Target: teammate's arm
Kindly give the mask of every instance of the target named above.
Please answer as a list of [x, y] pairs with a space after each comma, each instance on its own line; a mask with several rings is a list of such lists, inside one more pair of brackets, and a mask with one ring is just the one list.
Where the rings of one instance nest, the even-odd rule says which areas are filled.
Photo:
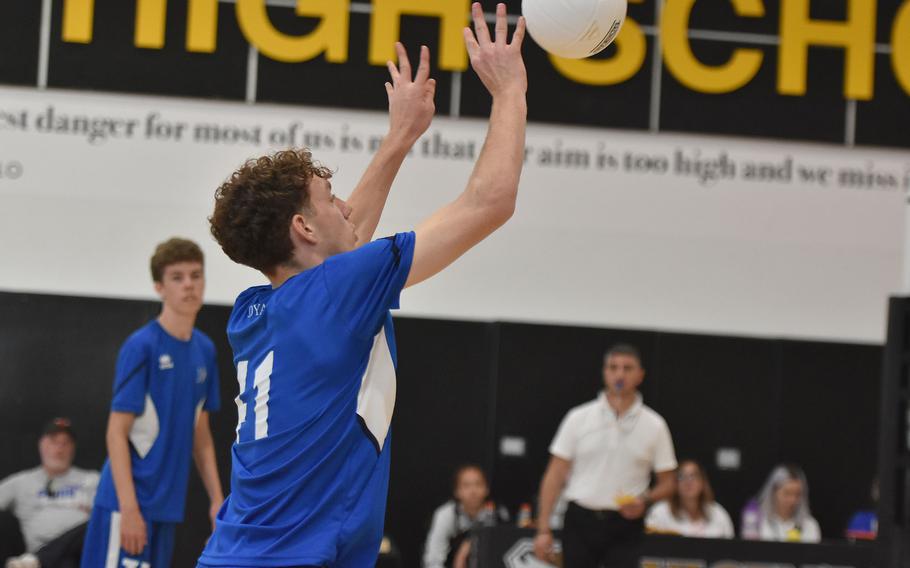
[[565, 486], [571, 467], [572, 462], [552, 455], [540, 485], [537, 527], [537, 535], [534, 542], [534, 551], [536, 556], [543, 560], [548, 560], [552, 554], [553, 538], [549, 523], [556, 501]]
[[526, 96], [527, 78], [521, 50], [525, 29], [524, 19], [520, 18], [511, 43], [506, 42], [508, 29], [504, 3], [497, 6], [495, 37], [491, 39], [480, 5], [474, 2], [472, 10], [476, 35], [467, 27], [464, 31], [465, 41], [473, 68], [492, 96], [492, 108], [486, 140], [465, 190], [456, 200], [437, 211], [416, 228], [414, 256], [406, 286], [418, 283], [438, 273], [506, 222], [514, 211], [520, 174], [523, 163], [527, 108]]
[[132, 473], [129, 440], [129, 434], [135, 420], [135, 414], [112, 411], [109, 417], [106, 438], [111, 470], [119, 505], [121, 518], [120, 532], [121, 548], [131, 555], [139, 554], [147, 543], [147, 529], [137, 501]]
[[401, 43], [396, 43], [399, 66], [388, 62], [391, 81], [386, 83], [389, 105], [389, 131], [362, 177], [347, 201], [352, 209], [350, 220], [356, 227], [359, 245], [370, 242], [378, 224], [392, 184], [406, 155], [417, 140], [427, 130], [435, 112], [434, 98], [436, 86], [436, 80], [429, 78], [430, 67], [429, 52], [426, 46], [421, 47], [419, 66], [413, 80], [411, 66], [406, 52]]
[[208, 411], [202, 411], [199, 416], [194, 431], [193, 456], [199, 474], [210, 500], [209, 514], [213, 530], [216, 516], [224, 499], [214, 451], [214, 444], [209, 421], [209, 415]]

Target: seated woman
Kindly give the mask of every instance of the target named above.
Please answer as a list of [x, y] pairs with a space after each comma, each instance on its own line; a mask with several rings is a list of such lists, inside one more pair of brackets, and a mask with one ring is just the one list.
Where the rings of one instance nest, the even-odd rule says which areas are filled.
[[733, 524], [727, 511], [714, 500], [714, 494], [703, 467], [695, 460], [686, 460], [681, 463], [677, 472], [678, 481], [676, 491], [669, 500], [658, 502], [651, 508], [645, 521], [647, 531], [652, 533], [673, 534], [689, 537], [714, 538], [733, 538], [734, 534]]
[[489, 489], [485, 474], [479, 466], [470, 464], [459, 467], [454, 475], [453, 492], [455, 497], [435, 510], [426, 542], [423, 559], [423, 568], [463, 568], [466, 564], [471, 542], [466, 539], [470, 530], [481, 527], [491, 526], [508, 521], [508, 512], [502, 508], [497, 510], [494, 504], [488, 501]]
[[758, 498], [750, 502], [743, 511], [741, 536], [746, 539], [772, 541], [807, 542], [819, 542], [821, 538], [820, 526], [810, 513], [807, 481], [804, 473], [799, 467], [792, 465], [779, 465], [771, 472]]

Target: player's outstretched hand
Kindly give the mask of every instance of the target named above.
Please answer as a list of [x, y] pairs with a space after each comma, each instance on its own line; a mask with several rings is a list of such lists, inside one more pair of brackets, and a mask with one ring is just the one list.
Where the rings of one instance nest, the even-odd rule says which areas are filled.
[[527, 75], [521, 53], [522, 43], [525, 35], [526, 25], [524, 17], [520, 17], [510, 44], [507, 40], [508, 28], [505, 4], [497, 4], [494, 37], [491, 39], [480, 4], [476, 2], [472, 4], [472, 16], [474, 24], [474, 33], [467, 26], [464, 30], [464, 38], [472, 66], [484, 85], [494, 98], [500, 95], [514, 93], [524, 95], [527, 90]]
[[396, 42], [396, 50], [398, 58], [398, 66], [389, 60], [387, 64], [392, 81], [385, 84], [389, 101], [390, 135], [401, 135], [412, 145], [429, 127], [435, 112], [434, 98], [436, 89], [436, 81], [430, 77], [430, 54], [427, 46], [421, 46], [419, 65], [416, 74], [412, 76], [412, 68], [404, 47], [400, 42]]

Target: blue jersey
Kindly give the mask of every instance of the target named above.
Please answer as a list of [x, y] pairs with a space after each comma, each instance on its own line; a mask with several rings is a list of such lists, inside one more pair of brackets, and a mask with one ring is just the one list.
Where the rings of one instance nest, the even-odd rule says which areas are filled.
[[[140, 510], [147, 521], [182, 522], [193, 443], [195, 423], [201, 410], [214, 411], [219, 407], [219, 381], [213, 341], [195, 328], [189, 341], [179, 340], [167, 333], [157, 321], [153, 320], [132, 334], [122, 346], [117, 362], [111, 410], [136, 414], [136, 419], [129, 435], [132, 475]], [[95, 503], [110, 510], [119, 511], [119, 506], [108, 460], [103, 468]]]
[[372, 566], [377, 558], [382, 532], [388, 483], [390, 444], [389, 430], [395, 398], [395, 346], [390, 309], [398, 308], [398, 297], [407, 279], [413, 254], [414, 233], [403, 233], [327, 259], [323, 264], [295, 275], [274, 290], [270, 285], [251, 288], [239, 295], [228, 323], [228, 335], [233, 349], [239, 384], [237, 435], [232, 450], [231, 492], [218, 515], [216, 528], [199, 562], [205, 566]]

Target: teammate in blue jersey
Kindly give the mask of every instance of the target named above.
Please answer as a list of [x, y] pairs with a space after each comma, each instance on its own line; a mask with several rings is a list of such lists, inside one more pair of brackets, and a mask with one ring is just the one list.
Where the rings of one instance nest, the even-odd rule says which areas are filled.
[[104, 466], [87, 532], [81, 565], [85, 568], [169, 568], [173, 554], [175, 525], [183, 519], [190, 461], [194, 459], [211, 502], [210, 513], [213, 522], [223, 499], [215, 458], [208, 414], [219, 408], [219, 379], [213, 342], [193, 326], [202, 304], [204, 285], [203, 253], [194, 242], [175, 238], [159, 244], [151, 260], [151, 270], [155, 289], [162, 299], [162, 308], [159, 316], [136, 331], [123, 343], [117, 362], [106, 438], [109, 458]]
[[397, 44], [398, 66], [388, 63], [392, 80], [387, 86], [391, 130], [347, 202], [332, 194], [331, 171], [314, 162], [308, 150], [288, 150], [248, 162], [217, 190], [211, 230], [229, 258], [263, 272], [270, 284], [249, 288], [237, 298], [228, 326], [239, 385], [237, 437], [232, 449], [231, 492], [218, 515], [215, 530], [198, 563], [202, 567], [317, 567], [364, 568], [375, 565], [383, 530], [391, 443], [389, 429], [395, 398], [395, 345], [390, 310], [398, 307], [400, 291], [438, 273], [508, 220], [513, 213], [524, 154], [527, 79], [520, 48], [526, 27], [521, 19], [509, 44], [505, 6], [498, 5], [494, 39], [490, 35], [478, 3], [472, 6], [475, 32], [465, 28], [465, 39], [472, 65], [493, 98], [488, 137], [464, 192], [410, 232], [370, 242], [394, 178], [407, 152], [428, 127], [434, 111], [435, 82], [429, 78], [429, 51], [422, 47], [419, 66], [414, 77], [404, 48]]

